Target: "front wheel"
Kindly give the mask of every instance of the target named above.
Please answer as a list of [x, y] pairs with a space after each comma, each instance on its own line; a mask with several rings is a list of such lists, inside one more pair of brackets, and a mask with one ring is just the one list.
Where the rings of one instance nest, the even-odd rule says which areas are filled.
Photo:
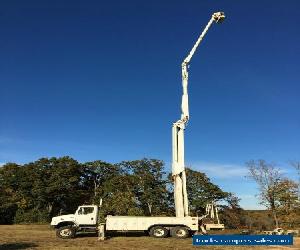
[[67, 239], [74, 238], [75, 236], [76, 231], [75, 230], [72, 226], [63, 226], [65, 227], [61, 227], [56, 230], [56, 236], [63, 239]]
[[168, 236], [168, 229], [164, 228], [166, 227], [160, 226], [155, 226], [151, 228], [149, 232], [149, 234], [151, 237], [160, 238], [164, 238]]

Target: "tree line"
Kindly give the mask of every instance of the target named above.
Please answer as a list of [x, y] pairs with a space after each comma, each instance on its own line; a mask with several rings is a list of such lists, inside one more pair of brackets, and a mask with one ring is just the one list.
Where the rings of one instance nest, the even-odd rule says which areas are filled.
[[[130, 161], [123, 161], [117, 164], [113, 164], [99, 160], [90, 162], [80, 163], [69, 156], [57, 158], [42, 158], [27, 164], [8, 163], [0, 168], [0, 224], [21, 223], [46, 223], [54, 216], [60, 214], [73, 213], [80, 204], [99, 204], [99, 199], [103, 199], [101, 210], [101, 215], [144, 215], [148, 216], [161, 215], [174, 215], [174, 204], [172, 178], [170, 173], [166, 173], [163, 161], [155, 159], [145, 159]], [[226, 192], [216, 185], [203, 173], [188, 169], [187, 174], [188, 191], [191, 214], [195, 215], [204, 213], [206, 203], [228, 199], [232, 194]]]
[[[80, 204], [99, 204], [100, 198], [104, 201], [100, 211], [102, 219], [107, 215], [114, 215], [175, 216], [172, 175], [166, 172], [164, 164], [161, 160], [144, 158], [140, 160], [124, 161], [114, 164], [99, 160], [81, 163], [70, 157], [66, 156], [58, 158], [42, 158], [26, 164], [7, 163], [0, 168], [0, 224], [25, 223], [48, 223], [51, 217], [62, 214], [73, 213]], [[191, 216], [204, 215], [206, 203], [219, 202], [221, 222], [229, 228], [271, 229], [280, 226], [295, 227], [300, 225], [300, 193], [299, 184], [283, 175], [279, 168], [274, 164], [262, 160], [246, 162], [249, 172], [249, 177], [258, 183], [260, 202], [266, 207], [266, 211], [245, 211], [239, 206], [240, 199], [232, 193], [224, 191], [210, 180], [205, 174], [188, 168], [187, 173], [187, 188]], [[300, 162], [292, 162], [299, 174]]]

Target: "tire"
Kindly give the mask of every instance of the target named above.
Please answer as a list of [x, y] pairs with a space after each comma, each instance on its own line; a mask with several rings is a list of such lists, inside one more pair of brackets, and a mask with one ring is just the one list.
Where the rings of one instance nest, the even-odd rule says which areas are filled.
[[70, 226], [63, 226], [65, 227], [61, 227], [56, 230], [56, 236], [63, 239], [70, 239], [75, 237], [75, 235], [76, 231], [75, 231], [74, 227]]
[[160, 238], [166, 238], [168, 236], [169, 230], [162, 226], [155, 226], [150, 229], [149, 234], [151, 237]]
[[189, 230], [185, 227], [175, 227], [171, 229], [171, 236], [179, 239], [183, 239], [189, 237]]

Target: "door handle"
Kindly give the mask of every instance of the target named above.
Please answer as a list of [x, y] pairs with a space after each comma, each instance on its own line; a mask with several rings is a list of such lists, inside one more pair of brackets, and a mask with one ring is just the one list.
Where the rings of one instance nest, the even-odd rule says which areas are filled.
[[92, 221], [94, 218], [91, 218]]

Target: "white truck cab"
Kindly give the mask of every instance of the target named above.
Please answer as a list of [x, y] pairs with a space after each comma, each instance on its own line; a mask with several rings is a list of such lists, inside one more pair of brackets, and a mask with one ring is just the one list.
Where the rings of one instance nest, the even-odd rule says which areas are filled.
[[85, 206], [79, 206], [75, 213], [75, 220], [78, 225], [95, 225], [97, 224], [98, 206], [90, 206], [85, 205]]
[[81, 205], [83, 206], [79, 206], [74, 214], [70, 214], [59, 216], [53, 217], [51, 221], [51, 226], [53, 226], [57, 231], [57, 236], [61, 238], [71, 238], [75, 237], [76, 230], [77, 231], [96, 231], [97, 222], [98, 218], [98, 206], [94, 205]]

